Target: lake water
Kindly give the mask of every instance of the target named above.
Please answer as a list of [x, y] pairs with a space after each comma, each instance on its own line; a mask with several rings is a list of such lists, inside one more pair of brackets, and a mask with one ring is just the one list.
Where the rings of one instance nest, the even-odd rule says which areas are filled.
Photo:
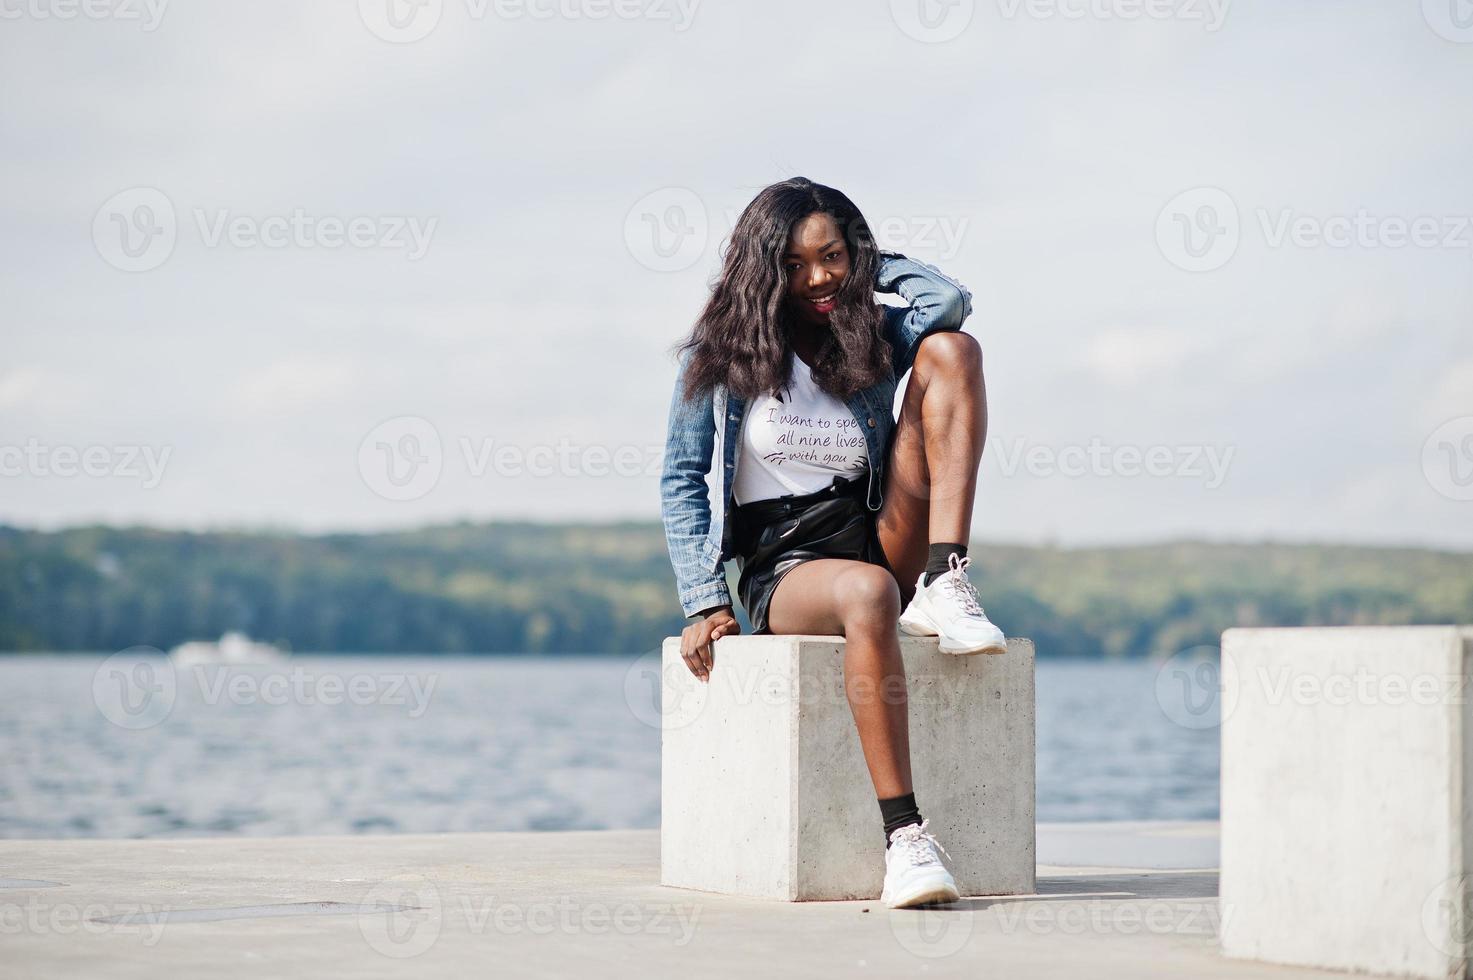
[[[659, 729], [647, 674], [648, 658], [297, 657], [273, 667], [180, 669], [121, 656], [0, 656], [0, 838], [142, 837], [639, 828], [656, 827], [659, 819]], [[1162, 704], [1159, 664], [1046, 662], [1037, 664], [1038, 820], [1059, 821], [1217, 818], [1218, 729]]]

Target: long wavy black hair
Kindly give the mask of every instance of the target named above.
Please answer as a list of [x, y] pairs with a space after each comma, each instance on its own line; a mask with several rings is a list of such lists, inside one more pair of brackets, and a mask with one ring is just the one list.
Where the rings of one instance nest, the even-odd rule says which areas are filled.
[[883, 335], [883, 307], [874, 300], [874, 283], [879, 264], [879, 252], [864, 216], [842, 191], [796, 176], [763, 188], [740, 215], [723, 254], [723, 267], [700, 316], [689, 335], [673, 348], [677, 359], [692, 350], [682, 397], [689, 399], [719, 383], [745, 400], [781, 390], [787, 381], [793, 355], [789, 337], [792, 315], [787, 306], [788, 277], [782, 262], [795, 226], [811, 214], [830, 214], [843, 234], [850, 254], [851, 266], [837, 293], [836, 302], [812, 372], [816, 385], [842, 400], [885, 379], [892, 371], [891, 351]]

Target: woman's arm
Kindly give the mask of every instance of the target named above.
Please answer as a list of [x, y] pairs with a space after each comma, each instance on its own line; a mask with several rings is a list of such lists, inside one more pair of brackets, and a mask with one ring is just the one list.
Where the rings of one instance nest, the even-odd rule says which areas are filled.
[[941, 330], [959, 330], [972, 311], [971, 294], [967, 288], [931, 265], [911, 259], [897, 252], [881, 251], [875, 286], [877, 292], [898, 294], [907, 301], [908, 307], [886, 307], [886, 334], [892, 346], [895, 375], [899, 377], [912, 366], [920, 340], [927, 334]]
[[709, 392], [688, 402], [682, 399], [683, 382], [690, 352], [682, 354], [671, 401], [661, 479], [662, 517], [668, 549], [677, 584], [678, 597], [684, 615], [688, 617], [721, 606], [730, 607], [731, 599], [723, 569], [710, 570], [702, 550], [710, 530], [711, 512], [706, 476], [712, 467], [715, 439], [712, 400]]

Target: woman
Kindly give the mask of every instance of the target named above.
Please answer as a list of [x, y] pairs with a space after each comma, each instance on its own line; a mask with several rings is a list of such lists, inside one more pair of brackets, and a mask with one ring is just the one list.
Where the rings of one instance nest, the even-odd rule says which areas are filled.
[[[911, 779], [903, 667], [896, 625], [909, 634], [938, 635], [943, 653], [1002, 653], [1005, 636], [988, 619], [967, 576], [970, 519], [987, 423], [979, 344], [959, 329], [971, 311], [969, 291], [933, 267], [876, 248], [862, 214], [843, 193], [800, 177], [767, 186], [744, 210], [733, 231], [719, 279], [690, 336], [680, 345], [662, 477], [662, 515], [683, 613], [701, 618], [682, 632], [682, 656], [698, 679], [709, 682], [715, 639], [739, 633], [721, 563], [734, 556], [739, 564], [738, 595], [757, 633], [844, 635], [845, 688], [884, 822], [887, 855], [883, 901], [894, 908], [957, 900], [957, 889], [918, 810]], [[898, 421], [892, 415], [898, 377], [911, 370]], [[873, 291], [898, 293], [909, 305], [895, 308], [874, 302]]]

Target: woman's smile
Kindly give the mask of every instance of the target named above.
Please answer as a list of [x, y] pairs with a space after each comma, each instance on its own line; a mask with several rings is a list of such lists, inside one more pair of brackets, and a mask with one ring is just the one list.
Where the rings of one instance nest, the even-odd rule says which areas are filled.
[[811, 323], [826, 325], [837, 304], [837, 293], [850, 268], [850, 255], [842, 232], [832, 215], [815, 211], [796, 224], [792, 231], [784, 261], [784, 269], [788, 276], [788, 295], [790, 301], [794, 301], [803, 318]]

